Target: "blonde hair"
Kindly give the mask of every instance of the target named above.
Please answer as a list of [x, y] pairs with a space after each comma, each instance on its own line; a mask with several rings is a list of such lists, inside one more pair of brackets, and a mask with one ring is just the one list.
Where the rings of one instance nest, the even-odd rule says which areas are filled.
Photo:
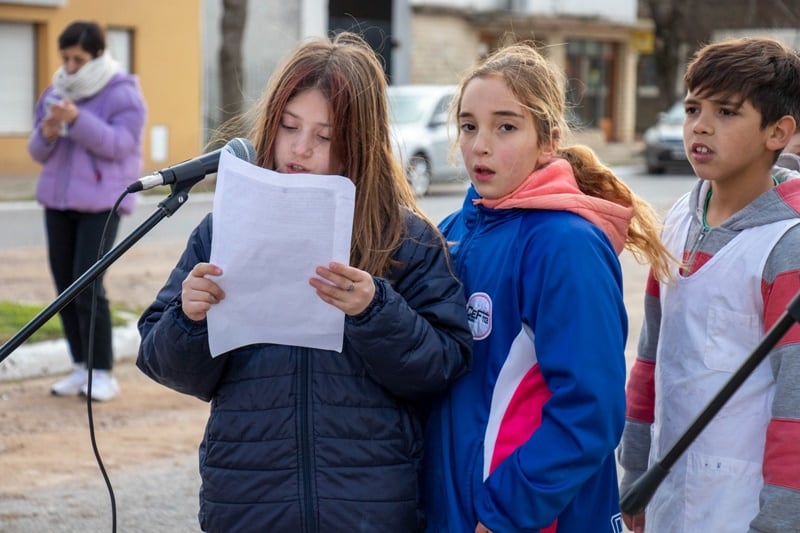
[[351, 264], [376, 276], [387, 276], [394, 263], [392, 255], [403, 239], [407, 209], [412, 211], [432, 225], [419, 209], [402, 168], [393, 153], [390, 137], [385, 75], [375, 53], [363, 38], [354, 33], [342, 32], [330, 38], [311, 38], [298, 45], [272, 76], [258, 106], [258, 115], [253, 125], [251, 134], [257, 154], [255, 163], [266, 168], [274, 168], [275, 141], [285, 107], [291, 99], [307, 89], [319, 89], [329, 102], [332, 115], [331, 157], [343, 163], [345, 175], [356, 184], [356, 197], [351, 250]]
[[[534, 43], [527, 41], [506, 46], [494, 52], [464, 76], [459, 85], [459, 95], [454, 101], [451, 113], [454, 117], [459, 115], [463, 90], [470, 81], [476, 78], [498, 77], [504, 80], [511, 91], [521, 104], [532, 114], [540, 145], [550, 144], [556, 148], [569, 130], [566, 118], [566, 78], [563, 72], [536, 50]], [[673, 259], [661, 241], [660, 234], [662, 227], [655, 212], [647, 202], [639, 197], [606, 166], [601, 162], [590, 148], [581, 144], [557, 149], [556, 155], [568, 161], [572, 166], [578, 186], [584, 194], [601, 198], [632, 209], [633, 215], [628, 229], [625, 246], [638, 261], [650, 263], [657, 280], [669, 280], [669, 266]]]

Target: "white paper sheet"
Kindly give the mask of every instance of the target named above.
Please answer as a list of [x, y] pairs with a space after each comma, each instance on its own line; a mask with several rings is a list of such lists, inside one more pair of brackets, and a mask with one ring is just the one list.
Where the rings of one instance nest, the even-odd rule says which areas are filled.
[[355, 185], [346, 177], [303, 174], [282, 174], [256, 166], [223, 151], [220, 158], [213, 208], [211, 261], [222, 269], [223, 275], [213, 278], [226, 293], [225, 299], [211, 308], [207, 315], [210, 351], [214, 357], [238, 347], [256, 343], [273, 343], [342, 351], [345, 313], [321, 300], [309, 283], [319, 265], [328, 265], [332, 260], [349, 265], [349, 260], [355, 193]]

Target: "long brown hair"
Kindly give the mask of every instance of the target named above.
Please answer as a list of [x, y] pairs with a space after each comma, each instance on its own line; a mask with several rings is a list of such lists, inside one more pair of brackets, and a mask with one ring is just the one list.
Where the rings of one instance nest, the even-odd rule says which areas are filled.
[[[497, 50], [464, 76], [460, 84], [459, 97], [454, 101], [452, 115], [458, 116], [464, 87], [473, 79], [496, 76], [502, 78], [520, 103], [532, 114], [540, 145], [548, 144], [557, 147], [569, 130], [566, 118], [566, 79], [562, 71], [537, 51], [534, 44], [528, 41], [509, 45]], [[579, 188], [585, 194], [607, 200], [633, 209], [633, 216], [628, 229], [625, 247], [640, 261], [650, 263], [655, 276], [661, 280], [669, 280], [669, 265], [673, 260], [660, 239], [661, 225], [655, 212], [647, 202], [640, 198], [606, 166], [602, 164], [590, 148], [580, 145], [557, 149], [556, 155], [570, 162]]]
[[258, 106], [258, 115], [251, 132], [257, 155], [255, 163], [265, 168], [274, 168], [274, 145], [283, 112], [291, 99], [307, 89], [319, 89], [328, 100], [332, 115], [331, 157], [343, 163], [345, 175], [357, 185], [350, 264], [377, 276], [386, 276], [392, 263], [391, 256], [403, 238], [405, 207], [426, 219], [419, 210], [402, 168], [393, 153], [390, 138], [385, 75], [375, 53], [363, 38], [354, 33], [342, 32], [330, 38], [312, 38], [301, 43], [274, 73]]

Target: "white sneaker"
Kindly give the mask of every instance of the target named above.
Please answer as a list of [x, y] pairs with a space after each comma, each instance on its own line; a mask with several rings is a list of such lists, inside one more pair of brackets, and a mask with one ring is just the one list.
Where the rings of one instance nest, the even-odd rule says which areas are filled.
[[[109, 371], [99, 370], [92, 370], [92, 388], [91, 395], [93, 401], [106, 401], [111, 400], [119, 396], [120, 392], [119, 386], [117, 380], [113, 377]], [[88, 382], [81, 387], [81, 394], [86, 395], [88, 391]]]
[[80, 364], [75, 364], [72, 373], [68, 376], [58, 381], [51, 386], [51, 392], [53, 395], [62, 396], [76, 395], [81, 393], [87, 382], [88, 378], [88, 372], [84, 365]]

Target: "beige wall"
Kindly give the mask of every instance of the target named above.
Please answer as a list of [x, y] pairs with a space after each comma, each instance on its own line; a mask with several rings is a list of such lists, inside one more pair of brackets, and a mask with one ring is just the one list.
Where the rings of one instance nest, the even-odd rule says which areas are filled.
[[473, 64], [479, 57], [479, 46], [475, 30], [462, 18], [445, 15], [415, 13], [412, 19], [412, 44], [410, 79], [412, 83], [456, 84], [462, 72]]
[[[31, 7], [0, 4], [0, 21], [33, 23], [37, 25], [37, 97], [49, 84], [53, 73], [61, 64], [57, 43], [58, 34], [71, 22], [80, 19], [94, 20], [104, 27], [122, 28], [132, 30], [132, 69], [139, 79], [148, 109], [148, 116], [143, 135], [144, 169], [146, 173], [195, 156], [202, 151], [201, 110], [201, 88], [200, 0], [71, 0], [62, 7]], [[40, 167], [26, 154], [27, 137], [0, 136], [0, 179], [4, 175], [36, 175]], [[165, 162], [151, 160], [150, 134], [152, 126], [164, 126], [168, 132], [168, 142]]]

